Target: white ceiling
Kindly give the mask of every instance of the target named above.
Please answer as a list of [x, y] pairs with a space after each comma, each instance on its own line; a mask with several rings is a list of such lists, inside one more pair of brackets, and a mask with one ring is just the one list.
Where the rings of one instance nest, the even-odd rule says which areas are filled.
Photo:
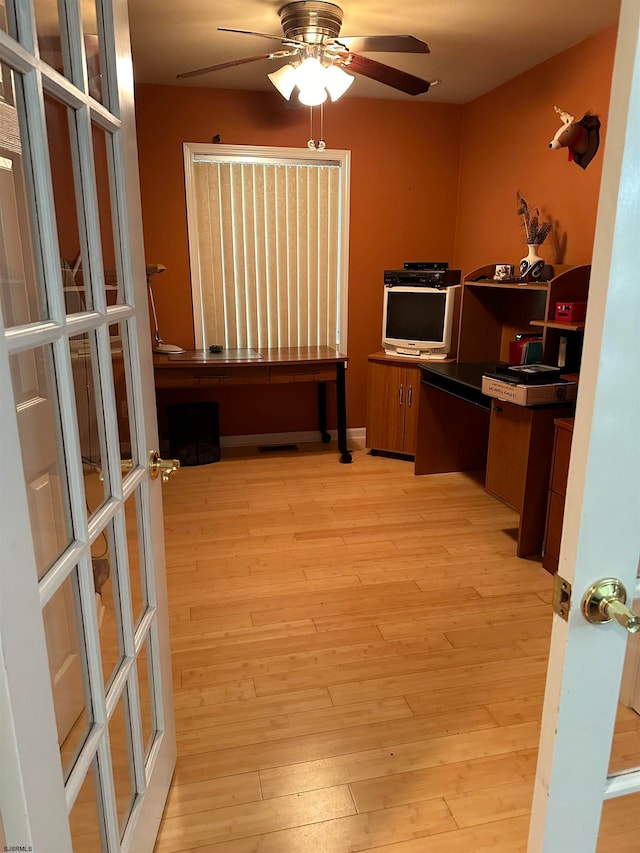
[[[427, 42], [432, 52], [427, 55], [389, 54], [366, 54], [370, 57], [431, 81], [437, 77], [443, 82], [415, 100], [465, 103], [617, 21], [620, 0], [425, 0], [342, 0], [337, 0], [345, 15], [340, 35], [411, 34]], [[136, 82], [184, 86], [275, 91], [265, 75], [285, 63], [265, 60], [181, 81], [175, 79], [178, 73], [279, 49], [279, 43], [253, 36], [216, 32], [222, 26], [281, 35], [278, 11], [284, 0], [128, 0]], [[355, 97], [411, 100], [411, 96], [396, 91], [380, 83], [359, 76], [344, 98]]]

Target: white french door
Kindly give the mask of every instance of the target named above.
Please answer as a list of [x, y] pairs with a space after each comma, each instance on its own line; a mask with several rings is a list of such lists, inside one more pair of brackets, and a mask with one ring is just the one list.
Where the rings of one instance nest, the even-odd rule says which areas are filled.
[[[640, 3], [636, 0], [622, 2], [597, 222], [586, 328], [558, 574], [571, 585], [571, 601], [564, 616], [555, 614], [528, 849], [532, 853], [591, 853], [596, 850], [603, 800], [640, 793], [640, 760], [636, 754], [612, 755], [612, 744], [627, 642], [626, 629], [614, 620], [592, 625], [582, 613], [582, 601], [590, 587], [605, 578], [619, 579], [627, 589], [628, 605], [640, 597], [638, 574], [640, 535], [640, 293], [638, 278], [640, 260]], [[640, 818], [638, 814], [634, 844], [640, 849]], [[605, 617], [612, 615], [604, 599], [600, 608]]]
[[43, 851], [152, 851], [176, 755], [172, 701], [160, 480], [150, 477], [149, 459], [157, 440], [133, 105], [133, 86], [126, 2], [117, 0], [0, 0], [0, 535], [0, 841], [9, 848]]

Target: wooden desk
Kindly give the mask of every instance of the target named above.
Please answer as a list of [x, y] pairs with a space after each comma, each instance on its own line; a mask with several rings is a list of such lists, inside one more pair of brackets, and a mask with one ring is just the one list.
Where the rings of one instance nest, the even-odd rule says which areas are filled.
[[336, 400], [338, 443], [341, 463], [352, 463], [352, 458], [347, 446], [345, 367], [349, 357], [330, 347], [295, 347], [254, 350], [227, 349], [219, 353], [211, 353], [205, 350], [193, 350], [174, 355], [154, 354], [155, 384], [157, 388], [168, 389], [196, 388], [201, 389], [245, 385], [271, 385], [304, 382], [316, 382], [318, 387], [318, 424], [322, 441], [326, 443], [330, 440], [326, 422], [326, 382], [336, 382]]
[[481, 392], [482, 374], [495, 368], [496, 361], [440, 365], [430, 364], [421, 365], [422, 376], [420, 398], [415, 473], [420, 474], [486, 469], [485, 489], [519, 513], [517, 557], [537, 556], [542, 552], [548, 487], [553, 445], [554, 419], [571, 414], [571, 404], [525, 407], [489, 398]]

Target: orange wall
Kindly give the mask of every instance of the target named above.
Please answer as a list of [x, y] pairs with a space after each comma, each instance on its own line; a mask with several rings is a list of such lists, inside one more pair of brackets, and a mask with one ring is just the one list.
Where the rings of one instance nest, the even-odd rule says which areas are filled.
[[[349, 426], [360, 427], [365, 425], [366, 356], [381, 347], [383, 269], [399, 267], [406, 260], [453, 259], [462, 106], [349, 98], [325, 108], [325, 136], [328, 146], [352, 151], [348, 350], [350, 358], [347, 380]], [[140, 85], [136, 92], [138, 137], [146, 261], [164, 264], [168, 270], [154, 281], [154, 292], [163, 340], [190, 348], [194, 344], [187, 238], [182, 142], [210, 142], [218, 132], [224, 144], [305, 147], [309, 134], [309, 110], [290, 108], [278, 94], [192, 88]], [[222, 435], [315, 429], [315, 388], [226, 390], [230, 404], [220, 409]]]
[[[550, 263], [585, 264], [591, 261], [617, 27], [612, 27], [552, 58], [465, 106], [461, 150], [460, 192], [456, 236], [455, 263], [467, 271], [484, 264], [505, 263], [517, 264], [527, 251], [516, 209], [516, 192], [518, 188], [530, 204], [552, 217], [555, 239], [547, 238], [539, 253]], [[552, 108], [556, 105], [579, 120], [587, 111], [597, 114], [602, 122], [599, 151], [585, 170], [567, 161], [567, 149], [551, 150], [547, 146], [562, 122]]]
[[[405, 260], [447, 260], [466, 271], [487, 263], [517, 263], [526, 252], [516, 211], [516, 190], [553, 217], [559, 241], [567, 244], [563, 258], [558, 256], [549, 237], [540, 252], [550, 262], [577, 264], [590, 262], [598, 195], [616, 31], [611, 27], [464, 106], [348, 98], [326, 108], [325, 134], [329, 147], [352, 150], [349, 318], [348, 422], [351, 427], [365, 426], [366, 355], [380, 348], [383, 269], [401, 266]], [[309, 111], [290, 109], [278, 94], [142, 85], [137, 88], [137, 114], [146, 261], [165, 264], [168, 270], [153, 283], [163, 339], [189, 347], [194, 346], [185, 207], [182, 142], [210, 142], [218, 132], [223, 143], [304, 147], [309, 134]], [[229, 389], [221, 400], [221, 434], [226, 435], [292, 431], [315, 428], [315, 388]], [[553, 104], [580, 117], [588, 110], [599, 114], [602, 122], [600, 150], [586, 171], [567, 161], [565, 151], [549, 151], [548, 144], [560, 124]]]

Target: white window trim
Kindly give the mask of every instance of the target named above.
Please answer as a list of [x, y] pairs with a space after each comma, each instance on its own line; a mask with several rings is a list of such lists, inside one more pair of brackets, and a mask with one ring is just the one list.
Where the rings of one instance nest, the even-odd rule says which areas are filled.
[[202, 306], [202, 287], [200, 275], [200, 262], [197, 231], [194, 174], [193, 167], [194, 159], [199, 155], [210, 155], [239, 163], [260, 162], [338, 165], [340, 169], [341, 202], [338, 269], [339, 281], [340, 304], [338, 309], [340, 337], [339, 350], [347, 355], [348, 311], [349, 230], [350, 222], [350, 164], [351, 154], [350, 150], [332, 149], [314, 153], [309, 148], [288, 148], [261, 146], [229, 145], [206, 143], [183, 143], [185, 173], [185, 184], [194, 329], [196, 348], [203, 349], [205, 342]]

